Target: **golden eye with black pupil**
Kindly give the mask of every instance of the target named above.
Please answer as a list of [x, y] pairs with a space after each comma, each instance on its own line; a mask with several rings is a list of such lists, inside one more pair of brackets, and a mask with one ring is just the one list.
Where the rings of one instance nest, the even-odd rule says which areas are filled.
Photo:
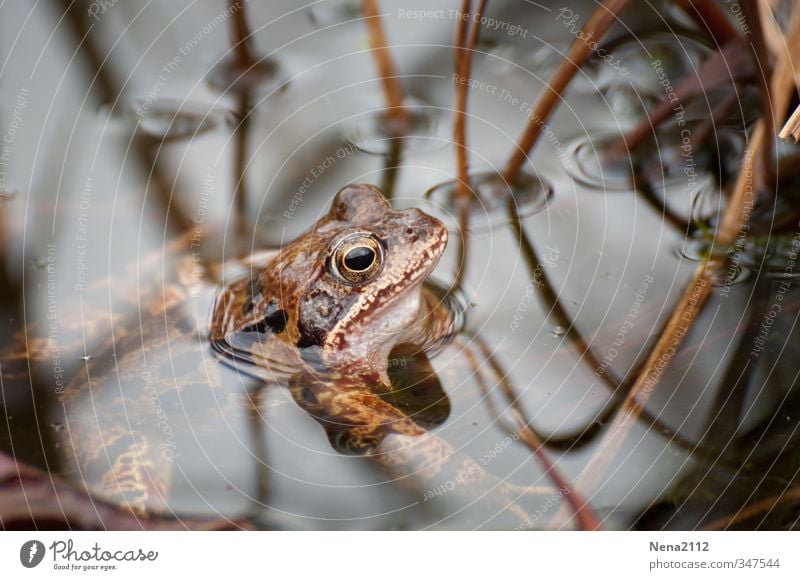
[[361, 284], [369, 282], [380, 272], [383, 261], [383, 248], [379, 241], [369, 234], [354, 234], [340, 241], [333, 251], [329, 265], [332, 274], [347, 284]]

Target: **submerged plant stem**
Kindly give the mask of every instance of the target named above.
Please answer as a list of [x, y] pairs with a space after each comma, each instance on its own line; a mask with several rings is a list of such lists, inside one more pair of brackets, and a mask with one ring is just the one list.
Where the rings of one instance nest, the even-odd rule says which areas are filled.
[[[513, 199], [509, 199], [508, 207], [511, 226], [520, 243], [520, 249], [527, 264], [531, 276], [537, 285], [537, 292], [548, 314], [556, 323], [564, 328], [566, 335], [579, 355], [580, 360], [588, 364], [601, 380], [612, 391], [612, 397], [605, 407], [598, 415], [597, 421], [580, 432], [557, 437], [546, 437], [545, 444], [563, 448], [566, 443], [569, 449], [582, 446], [592, 440], [599, 432], [601, 424], [607, 423], [625, 401], [626, 394], [631, 388], [630, 374], [635, 374], [638, 369], [634, 369], [623, 378], [616, 377], [610, 372], [601, 372], [602, 363], [578, 329], [562, 304], [555, 289], [540, 261], [533, 245], [527, 235], [522, 224]], [[639, 417], [679, 446], [691, 452], [697, 451], [697, 446], [671, 429], [643, 408], [639, 408]]]
[[[575, 517], [581, 530], [599, 530], [602, 526], [593, 511], [580, 497], [575, 490], [560, 473], [550, 459], [544, 449], [544, 443], [539, 435], [530, 427], [530, 423], [519, 400], [519, 396], [508, 380], [508, 374], [499, 364], [496, 360], [493, 353], [485, 342], [478, 334], [473, 337], [496, 377], [499, 386], [512, 410], [515, 426], [506, 428], [517, 433], [519, 439], [531, 452], [546, 474], [554, 483], [558, 491], [571, 506]], [[487, 386], [467, 345], [465, 350], [476, 374], [487, 404], [497, 421], [501, 421], [499, 412], [490, 398]]]

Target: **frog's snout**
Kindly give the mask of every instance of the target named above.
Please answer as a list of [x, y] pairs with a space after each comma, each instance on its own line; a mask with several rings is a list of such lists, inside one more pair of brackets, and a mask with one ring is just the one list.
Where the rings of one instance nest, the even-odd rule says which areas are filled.
[[411, 218], [409, 221], [410, 224], [406, 230], [406, 236], [411, 243], [421, 241], [433, 250], [438, 256], [443, 253], [448, 241], [448, 231], [443, 222], [432, 216], [417, 208], [407, 210]]

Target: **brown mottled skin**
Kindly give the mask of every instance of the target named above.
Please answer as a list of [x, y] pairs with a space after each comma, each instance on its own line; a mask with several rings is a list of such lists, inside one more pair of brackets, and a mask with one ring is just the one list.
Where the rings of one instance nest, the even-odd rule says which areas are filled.
[[[390, 353], [396, 345], [436, 343], [452, 330], [450, 312], [424, 290], [423, 283], [438, 263], [447, 243], [447, 230], [441, 222], [417, 209], [393, 211], [379, 189], [366, 185], [351, 185], [338, 192], [328, 213], [306, 233], [281, 250], [278, 256], [255, 276], [242, 279], [227, 287], [217, 302], [212, 337], [218, 344], [234, 344], [262, 321], [260, 337], [245, 354], [221, 347], [228, 354], [257, 365], [261, 357], [276, 359], [276, 352], [293, 352], [302, 359], [305, 367], [287, 380], [296, 402], [319, 422], [340, 451], [361, 454], [382, 466], [396, 479], [405, 482], [410, 476], [421, 480], [428, 489], [453, 482], [471, 498], [479, 499], [486, 495], [524, 521], [528, 516], [513, 500], [529, 490], [498, 481], [483, 470], [472, 458], [460, 454], [379, 395], [391, 390], [386, 370]], [[373, 279], [357, 284], [344, 283], [330, 269], [330, 257], [339, 242], [354, 232], [374, 234], [385, 247], [383, 266]], [[239, 342], [252, 343], [252, 336]]]
[[[386, 382], [386, 364], [392, 347], [401, 342], [425, 342], [436, 317], [447, 314], [435, 308], [431, 310], [423, 297], [422, 284], [437, 263], [447, 243], [447, 230], [439, 221], [416, 209], [392, 211], [379, 189], [366, 185], [344, 187], [334, 199], [329, 213], [304, 234], [281, 250], [274, 260], [254, 276], [240, 280], [226, 288], [219, 300], [214, 316], [212, 340], [236, 342], [242, 332], [262, 324], [268, 349], [302, 350], [304, 361], [315, 359], [325, 368], [351, 375], [358, 372], [376, 373]], [[356, 234], [373, 235], [384, 247], [381, 269], [372, 280], [354, 284], [341, 280], [330, 270], [331, 255], [339, 242]]]
[[[456, 481], [458, 491], [470, 501], [488, 501], [499, 511], [507, 509], [523, 522], [528, 514], [514, 501], [534, 491], [498, 481], [469, 457], [461, 453], [381, 396], [392, 390], [387, 371], [390, 352], [398, 345], [411, 343], [424, 349], [445, 341], [454, 330], [450, 312], [423, 283], [439, 261], [447, 242], [447, 230], [439, 221], [418, 210], [393, 211], [379, 190], [369, 185], [349, 185], [337, 194], [329, 211], [310, 230], [283, 248], [265, 265], [223, 287], [217, 294], [209, 333], [197, 326], [197, 304], [192, 303], [193, 265], [187, 256], [173, 257], [149, 293], [135, 294], [134, 325], [116, 324], [105, 349], [80, 369], [62, 394], [67, 429], [62, 438], [74, 475], [96, 494], [116, 502], [137, 515], [166, 510], [170, 484], [171, 459], [164, 448], [164, 432], [151, 420], [157, 410], [179, 408], [189, 401], [201, 402], [221, 391], [220, 360], [265, 382], [288, 385], [296, 402], [322, 425], [337, 450], [365, 456], [388, 472], [397, 481], [423, 490]], [[378, 249], [369, 274], [353, 280], [343, 279], [338, 250], [352, 241]], [[183, 368], [180, 362], [196, 355], [198, 345], [209, 339], [218, 356], [205, 356]], [[212, 409], [206, 417], [192, 418], [213, 424]], [[29, 345], [26, 358], [33, 361]]]

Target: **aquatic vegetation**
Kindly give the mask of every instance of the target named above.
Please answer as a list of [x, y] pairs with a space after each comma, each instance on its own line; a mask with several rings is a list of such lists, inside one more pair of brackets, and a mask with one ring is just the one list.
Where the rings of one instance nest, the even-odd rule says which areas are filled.
[[[800, 57], [800, 8], [775, 2], [694, 0], [571, 2], [559, 9], [509, 2], [464, 0], [451, 9], [328, 0], [304, 8], [230, 0], [222, 6], [94, 2], [87, 7], [53, 0], [26, 19], [21, 7], [0, 8], [26, 30], [9, 58], [0, 153], [0, 274], [4, 330], [0, 361], [4, 429], [0, 430], [0, 519], [5, 527], [174, 527], [206, 528], [795, 529], [798, 525], [798, 354], [800, 214], [796, 63]], [[23, 483], [32, 487], [39, 506], [23, 513], [15, 507]], [[59, 41], [44, 44], [28, 20]], [[102, 507], [93, 517], [81, 513], [94, 500]]]

